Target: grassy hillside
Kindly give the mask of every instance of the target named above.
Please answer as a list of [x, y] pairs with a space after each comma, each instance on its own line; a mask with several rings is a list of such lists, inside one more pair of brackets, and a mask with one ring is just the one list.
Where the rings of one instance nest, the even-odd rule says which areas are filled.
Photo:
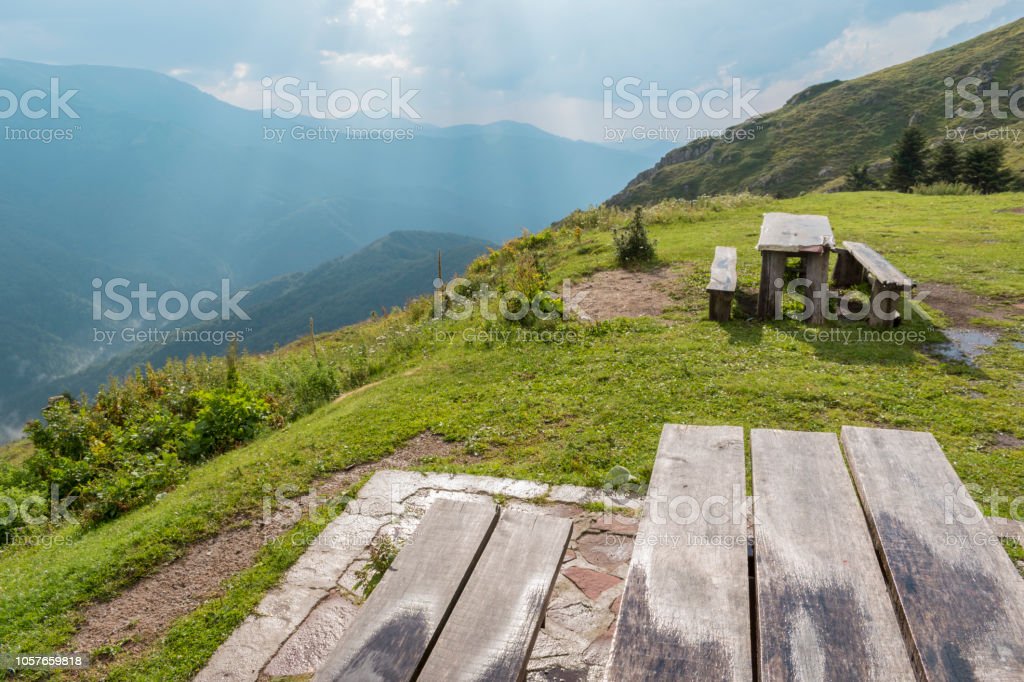
[[692, 198], [747, 190], [777, 196], [792, 196], [823, 187], [834, 187], [852, 164], [874, 164], [874, 174], [881, 179], [890, 151], [901, 132], [912, 120], [936, 143], [944, 137], [946, 128], [982, 126], [1016, 131], [1021, 137], [1008, 142], [1008, 161], [1014, 169], [1024, 171], [1024, 122], [1010, 115], [1006, 120], [995, 119], [989, 112], [977, 119], [945, 119], [945, 79], [973, 76], [1011, 90], [1024, 86], [1024, 18], [953, 47], [854, 80], [819, 84], [794, 96], [783, 108], [736, 127], [753, 131], [753, 139], [738, 141], [698, 141], [668, 153], [655, 167], [643, 172], [610, 200], [613, 205], [649, 203], [668, 198]]
[[[662, 263], [672, 269], [674, 305], [659, 319], [623, 319], [595, 324], [559, 322], [541, 339], [510, 323], [431, 321], [421, 305], [327, 335], [321, 351], [339, 371], [380, 383], [190, 470], [186, 478], [154, 503], [87, 530], [68, 526], [48, 531], [60, 542], [0, 548], [0, 641], [21, 651], [61, 650], [74, 632], [82, 603], [113, 595], [192, 543], [259, 511], [265, 489], [289, 483], [301, 488], [356, 463], [379, 460], [427, 429], [461, 445], [459, 457], [425, 461], [424, 469], [521, 477], [548, 482], [600, 485], [608, 469], [621, 464], [642, 479], [649, 476], [663, 422], [836, 431], [845, 423], [932, 431], [963, 480], [980, 487], [982, 504], [992, 490], [1010, 498], [1024, 494], [1024, 392], [1024, 309], [987, 322], [1002, 333], [997, 343], [973, 366], [937, 359], [928, 346], [942, 340], [943, 315], [904, 326], [924, 339], [902, 343], [882, 340], [848, 344], [837, 338], [809, 339], [806, 326], [793, 322], [758, 323], [742, 317], [724, 325], [706, 321], [706, 273], [715, 245], [738, 246], [741, 300], [749, 299], [759, 276], [756, 243], [761, 213], [770, 210], [829, 214], [838, 238], [869, 242], [923, 285], [939, 282], [984, 296], [993, 310], [1024, 299], [1024, 216], [1000, 210], [1024, 205], [1024, 194], [983, 197], [929, 197], [868, 193], [808, 196], [781, 202], [747, 196], [703, 202], [695, 207], [669, 202], [647, 212]], [[297, 545], [326, 522], [316, 518], [298, 527], [289, 541], [266, 547], [252, 568], [227, 582], [219, 596], [173, 624], [166, 637], [138, 653], [114, 658], [109, 679], [188, 679], [298, 555]], [[627, 221], [627, 213], [601, 208], [595, 229], [553, 231], [505, 250], [529, 254], [547, 270], [549, 285], [614, 266], [611, 229]], [[242, 360], [241, 380], [260, 382], [273, 365], [310, 351], [300, 343], [266, 357]], [[863, 330], [864, 326], [843, 324], [824, 329]]]

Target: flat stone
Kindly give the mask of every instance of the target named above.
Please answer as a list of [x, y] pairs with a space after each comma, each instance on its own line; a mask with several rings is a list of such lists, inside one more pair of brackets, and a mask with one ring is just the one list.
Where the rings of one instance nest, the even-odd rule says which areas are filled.
[[614, 599], [609, 608], [610, 608], [611, 612], [618, 615], [621, 607], [622, 594]]
[[609, 628], [614, 621], [612, 614], [606, 608], [596, 608], [590, 603], [584, 602], [569, 605], [562, 608], [549, 609], [546, 615], [546, 621], [574, 634], [576, 638], [582, 645], [580, 651], [586, 648], [596, 639]]
[[313, 673], [319, 668], [341, 638], [343, 632], [348, 628], [358, 609], [353, 603], [341, 596], [334, 594], [321, 601], [285, 643], [262, 672], [266, 676], [295, 676]]
[[556, 666], [551, 668], [531, 672], [527, 682], [587, 682], [589, 673], [587, 669], [571, 669], [560, 666]]
[[562, 562], [568, 562], [576, 559], [576, 552], [570, 549], [566, 551]]
[[605, 591], [621, 583], [623, 579], [605, 573], [581, 567], [573, 566], [564, 570], [563, 574], [571, 581], [590, 599], [596, 599]]
[[194, 678], [194, 682], [211, 682], [216, 681], [249, 682], [257, 680], [259, 671], [265, 666], [269, 658], [287, 638], [291, 630], [290, 623], [271, 617], [249, 616], [216, 651], [207, 664]]
[[542, 629], [539, 632], [531, 654], [531, 661], [535, 660], [546, 659], [557, 657], [564, 657], [570, 654], [558, 639], [554, 638]]
[[611, 570], [629, 562], [633, 552], [633, 538], [629, 536], [606, 533], [591, 533], [587, 532], [577, 542], [577, 548], [579, 552], [588, 563], [600, 568]]
[[603, 515], [592, 524], [591, 530], [599, 531], [623, 535], [635, 535], [639, 524], [639, 519], [621, 515], [610, 514]]
[[590, 664], [595, 664], [602, 665], [606, 664], [610, 656], [615, 629], [615, 625], [613, 624], [593, 642], [589, 648], [584, 652], [583, 657], [584, 661]]
[[578, 486], [568, 485], [557, 485], [551, 487], [548, 493], [547, 500], [554, 502], [561, 502], [573, 504], [582, 504], [590, 501], [594, 495], [594, 491], [590, 489]]
[[257, 615], [275, 618], [296, 626], [303, 621], [319, 602], [327, 596], [327, 592], [322, 589], [307, 587], [285, 583], [268, 593], [253, 612]]

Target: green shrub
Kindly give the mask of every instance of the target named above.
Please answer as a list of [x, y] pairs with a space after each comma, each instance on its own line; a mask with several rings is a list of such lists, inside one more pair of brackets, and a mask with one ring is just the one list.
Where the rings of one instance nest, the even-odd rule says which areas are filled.
[[200, 408], [195, 420], [190, 426], [190, 438], [185, 447], [186, 461], [193, 462], [222, 453], [240, 444], [255, 438], [270, 416], [270, 407], [266, 400], [258, 396], [244, 384], [232, 390], [199, 391], [198, 396]]
[[655, 243], [649, 239], [644, 223], [642, 209], [638, 206], [634, 212], [633, 218], [627, 226], [615, 231], [613, 238], [616, 250], [618, 263], [623, 266], [632, 266], [652, 262], [655, 258]]

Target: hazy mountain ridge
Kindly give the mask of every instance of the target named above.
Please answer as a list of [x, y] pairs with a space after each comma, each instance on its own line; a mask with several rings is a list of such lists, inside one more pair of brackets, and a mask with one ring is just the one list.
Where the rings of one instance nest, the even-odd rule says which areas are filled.
[[[496, 242], [518, 234], [523, 227], [541, 228], [575, 208], [598, 202], [651, 161], [649, 157], [554, 136], [528, 125], [509, 123], [448, 129], [412, 124], [415, 139], [388, 144], [365, 140], [329, 142], [264, 141], [264, 128], [325, 127], [340, 129], [369, 121], [265, 120], [261, 112], [238, 109], [169, 76], [137, 69], [89, 66], [54, 66], [0, 59], [0, 84], [16, 93], [36, 88], [49, 92], [51, 76], [59, 79], [60, 92], [78, 90], [66, 103], [78, 117], [30, 119], [20, 115], [0, 122], [0, 233], [11, 254], [0, 277], [8, 294], [0, 305], [0, 323], [19, 332], [0, 343], [0, 404], [9, 411], [11, 396], [33, 382], [75, 371], [92, 355], [91, 280], [123, 277], [165, 290], [173, 287], [188, 294], [216, 286], [225, 276], [238, 288], [316, 267], [326, 259], [349, 254], [396, 230], [422, 230], [462, 234]], [[8, 131], [71, 130], [71, 140], [7, 140]]]

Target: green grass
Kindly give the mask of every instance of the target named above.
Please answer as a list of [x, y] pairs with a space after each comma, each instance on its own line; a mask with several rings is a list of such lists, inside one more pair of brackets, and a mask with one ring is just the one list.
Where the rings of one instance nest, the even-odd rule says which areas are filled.
[[5, 463], [14, 466], [18, 466], [24, 463], [33, 453], [33, 447], [30, 441], [26, 440], [20, 440], [8, 444], [0, 445], [0, 463]]
[[[706, 321], [706, 270], [716, 244], [738, 246], [740, 287], [754, 287], [758, 267], [756, 243], [761, 211], [770, 210], [828, 213], [839, 239], [862, 239], [917, 280], [946, 282], [978, 293], [1020, 300], [1024, 295], [1024, 272], [1018, 255], [1024, 246], [1024, 216], [994, 212], [1009, 205], [1024, 205], [1024, 196], [931, 197], [861, 194], [809, 196], [789, 201], [737, 200], [728, 209], [664, 210], [651, 229], [662, 263], [678, 266], [683, 280], [666, 323], [644, 319], [564, 327], [582, 338], [572, 343], [465, 340], [466, 331], [480, 331], [480, 321], [435, 323], [411, 329], [402, 314], [324, 338], [325, 347], [350, 345], [353, 335], [406, 333], [418, 335], [414, 344], [374, 371], [388, 380], [192, 470], [186, 481], [155, 503], [84, 533], [65, 527], [54, 534], [67, 543], [48, 547], [13, 547], [0, 551], [0, 641], [18, 651], [64, 650], [83, 602], [110, 597], [197, 539], [260, 507], [264, 486], [295, 484], [298, 488], [351, 464], [378, 460], [426, 429], [466, 445], [466, 457], [431, 460], [424, 468], [596, 486], [613, 466], [623, 465], [641, 480], [648, 479], [663, 422], [713, 424], [835, 432], [845, 423], [932, 431], [964, 481], [1012, 497], [1024, 495], [1024, 450], [995, 447], [998, 432], [1024, 439], [1024, 353], [1013, 344], [1024, 342], [1023, 326], [1002, 327], [1000, 341], [973, 367], [936, 361], [920, 344], [815, 342], [803, 338], [808, 327], [794, 322], [761, 324], [741, 319], [722, 325]], [[294, 553], [271, 548], [253, 569], [231, 580], [223, 597], [176, 623], [168, 637], [141, 656], [115, 664], [116, 679], [187, 679], [295, 557]], [[608, 226], [585, 233], [579, 245], [568, 229], [541, 243], [540, 256], [554, 281], [611, 266], [614, 256]], [[943, 338], [930, 324], [916, 320], [907, 326], [933, 343]], [[605, 213], [605, 224], [620, 217]]]

